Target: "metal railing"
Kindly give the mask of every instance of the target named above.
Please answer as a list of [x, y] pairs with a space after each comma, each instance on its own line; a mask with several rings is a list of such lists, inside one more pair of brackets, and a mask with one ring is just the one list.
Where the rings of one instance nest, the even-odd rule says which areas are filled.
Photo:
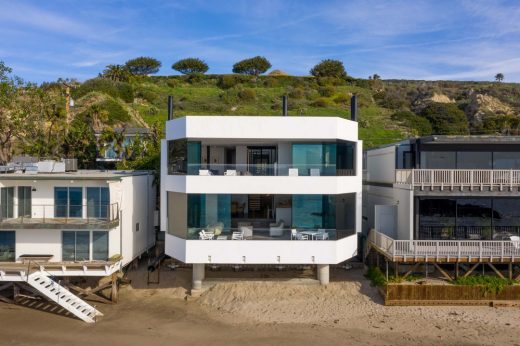
[[119, 220], [119, 206], [117, 202], [110, 204], [84, 204], [80, 205], [38, 204], [32, 204], [31, 206], [12, 204], [5, 206], [0, 205], [0, 223], [26, 224], [57, 224], [55, 223], [64, 224], [91, 224], [107, 223]]
[[213, 163], [211, 164], [188, 164], [187, 167], [178, 167], [170, 165], [169, 170], [169, 174], [178, 175], [207, 175], [226, 176], [356, 176], [356, 169], [344, 169], [338, 168], [334, 165], [316, 165], [274, 164], [225, 164]]
[[475, 240], [395, 240], [375, 230], [370, 230], [368, 237], [369, 244], [377, 248], [393, 261], [397, 258], [407, 259], [441, 259], [445, 260], [462, 258], [471, 259], [505, 259], [513, 261], [520, 257], [520, 241], [492, 240], [483, 241]]
[[458, 187], [481, 188], [485, 187], [494, 188], [512, 188], [520, 186], [520, 170], [478, 170], [456, 169], [399, 169], [395, 171], [395, 182], [398, 184], [407, 184], [416, 187], [432, 187], [449, 188]]

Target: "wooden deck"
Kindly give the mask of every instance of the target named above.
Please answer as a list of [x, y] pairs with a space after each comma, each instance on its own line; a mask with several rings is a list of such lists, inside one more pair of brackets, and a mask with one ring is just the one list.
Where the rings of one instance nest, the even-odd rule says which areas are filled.
[[375, 230], [371, 230], [368, 237], [368, 246], [383, 255], [387, 260], [397, 263], [417, 263], [421, 262], [432, 263], [520, 263], [520, 242], [504, 241], [455, 240], [395, 240]]
[[29, 261], [25, 263], [17, 262], [0, 262], [0, 281], [25, 281], [27, 275], [32, 272], [39, 271], [44, 272], [49, 275], [56, 276], [108, 276], [118, 271], [122, 268], [122, 260], [116, 261], [98, 261], [76, 262], [45, 262]]

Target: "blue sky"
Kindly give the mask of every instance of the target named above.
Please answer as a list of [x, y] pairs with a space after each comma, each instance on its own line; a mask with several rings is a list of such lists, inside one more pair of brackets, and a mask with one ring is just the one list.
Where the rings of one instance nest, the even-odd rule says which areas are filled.
[[0, 0], [0, 59], [13, 68], [16, 74], [29, 81], [39, 82], [65, 78], [87, 79], [95, 76], [108, 64], [121, 64], [130, 58], [143, 55], [152, 56], [162, 61], [161, 75], [172, 75], [171, 64], [184, 57], [200, 57], [210, 65], [209, 73], [229, 73], [234, 62], [255, 55], [265, 55], [275, 68], [297, 75], [306, 75], [313, 65], [324, 58], [341, 59], [350, 75], [365, 78], [377, 72], [382, 78], [419, 79], [492, 80], [496, 73], [503, 72], [507, 82], [520, 82], [520, 1], [419, 1], [369, 1], [243, 0], [125, 1], [109, 0], [69, 1], [64, 0], [32, 1]]

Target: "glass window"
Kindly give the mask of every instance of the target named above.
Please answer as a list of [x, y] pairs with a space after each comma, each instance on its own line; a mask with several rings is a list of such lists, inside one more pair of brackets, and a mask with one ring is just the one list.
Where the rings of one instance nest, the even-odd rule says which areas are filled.
[[515, 228], [520, 225], [520, 199], [514, 198], [497, 198], [493, 200], [493, 225], [499, 227], [507, 227], [514, 226]]
[[2, 187], [4, 188], [0, 188], [0, 219], [9, 218], [13, 218], [14, 216], [13, 212], [14, 206], [14, 187]]
[[493, 157], [493, 169], [520, 169], [520, 152], [494, 152]]
[[340, 239], [345, 237], [356, 233], [356, 193], [351, 193], [349, 194], [344, 194], [336, 196], [336, 220], [337, 238]]
[[15, 262], [15, 231], [0, 231], [0, 262]]
[[90, 231], [62, 231], [62, 261], [84, 261], [90, 259]]
[[69, 217], [80, 218], [83, 216], [82, 211], [83, 211], [82, 200], [83, 196], [81, 187], [55, 187], [55, 217]]
[[75, 259], [75, 232], [73, 231], [63, 231], [62, 234], [62, 260], [65, 261], [74, 261]]
[[197, 174], [200, 167], [201, 159], [201, 142], [189, 142], [185, 139], [180, 139], [178, 140], [174, 140], [168, 141], [168, 174], [178, 174], [182, 175], [189, 174]]
[[307, 176], [312, 174], [311, 170], [318, 170], [320, 175], [336, 175], [336, 143], [296, 143], [292, 145], [292, 165], [296, 168], [298, 168], [298, 175]]
[[421, 199], [419, 202], [419, 239], [450, 239], [454, 237], [456, 222], [456, 199]]
[[[337, 145], [336, 162], [336, 167], [338, 171], [338, 175], [352, 175], [354, 172], [351, 171], [355, 169], [355, 143], [348, 142], [344, 141], [338, 141]], [[347, 172], [341, 171], [346, 170]]]
[[422, 169], [456, 169], [456, 152], [427, 151], [422, 151], [420, 155], [421, 160], [420, 164]]
[[472, 152], [458, 151], [457, 154], [457, 169], [492, 169], [492, 152]]
[[109, 187], [87, 187], [87, 216], [94, 218], [99, 218], [103, 219], [108, 217], [109, 199]]
[[93, 231], [92, 234], [92, 260], [108, 260], [108, 232], [104, 231]]
[[467, 198], [457, 200], [457, 232], [456, 237], [460, 239], [491, 239], [492, 235], [491, 225], [492, 227], [492, 206], [491, 199], [465, 199]]
[[336, 215], [335, 196], [323, 195], [292, 195], [292, 227], [299, 228], [320, 229], [318, 228], [335, 229], [336, 227]]
[[32, 212], [31, 210], [32, 204], [31, 202], [32, 188], [28, 186], [19, 186], [18, 189], [18, 213], [19, 217], [31, 217]]

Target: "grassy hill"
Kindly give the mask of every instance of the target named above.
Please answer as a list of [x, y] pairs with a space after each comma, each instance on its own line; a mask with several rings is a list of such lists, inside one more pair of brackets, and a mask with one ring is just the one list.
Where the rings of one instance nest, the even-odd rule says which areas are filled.
[[[358, 95], [360, 132], [360, 138], [365, 141], [365, 147], [373, 147], [412, 136], [435, 133], [458, 134], [517, 134], [520, 127], [520, 86], [515, 84], [479, 82], [380, 80], [344, 79], [283, 76], [261, 76], [257, 78], [239, 75], [198, 75], [196, 76], [142, 77], [134, 78], [127, 83], [96, 79], [85, 82], [74, 91], [80, 110], [83, 102], [93, 99], [92, 95], [108, 94], [101, 107], [111, 107], [108, 111], [111, 116], [135, 126], [154, 123], [163, 124], [167, 116], [166, 101], [168, 95], [174, 95], [176, 117], [187, 115], [281, 115], [281, 95], [289, 95], [289, 115], [331, 116], [350, 117], [350, 98], [352, 94]], [[456, 128], [450, 127], [456, 120], [460, 123]]]

